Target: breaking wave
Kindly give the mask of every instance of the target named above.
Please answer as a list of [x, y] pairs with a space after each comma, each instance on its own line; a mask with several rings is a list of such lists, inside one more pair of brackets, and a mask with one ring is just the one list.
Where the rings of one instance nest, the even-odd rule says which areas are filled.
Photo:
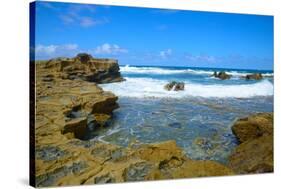
[[[214, 70], [192, 69], [188, 68], [184, 69], [185, 68], [179, 69], [168, 68], [152, 67], [138, 67], [126, 65], [127, 66], [121, 66], [120, 69], [121, 73], [128, 74], [187, 74], [206, 75], [212, 75], [214, 72]], [[248, 74], [252, 74], [250, 72], [238, 71], [226, 71], [226, 73], [237, 77], [244, 76]], [[263, 73], [264, 76], [268, 76], [269, 77], [273, 76], [273, 73]]]
[[164, 89], [164, 85], [168, 83], [168, 81], [149, 78], [133, 78], [127, 77], [126, 81], [118, 83], [102, 84], [101, 86], [104, 90], [111, 91], [115, 94], [120, 97], [127, 97], [144, 98], [148, 97], [157, 98], [180, 98], [193, 96], [194, 97], [203, 97], [208, 98], [212, 97], [223, 98], [248, 98], [258, 96], [269, 96], [273, 95], [273, 84], [267, 80], [263, 80], [259, 82], [251, 84], [230, 85], [216, 84], [210, 84], [208, 85], [189, 82], [185, 82], [185, 91], [168, 91]]

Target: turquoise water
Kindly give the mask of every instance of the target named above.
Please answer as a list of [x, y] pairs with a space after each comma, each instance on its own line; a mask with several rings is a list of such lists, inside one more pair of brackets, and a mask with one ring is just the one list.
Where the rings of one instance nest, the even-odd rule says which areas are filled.
[[[239, 77], [254, 71], [246, 70], [226, 70], [234, 76], [229, 80], [220, 80], [209, 76], [214, 72], [209, 69], [172, 68], [150, 67], [126, 67], [121, 67], [121, 74], [126, 78], [126, 82], [106, 84], [100, 85], [104, 90], [111, 91], [119, 97], [118, 101], [120, 108], [114, 111], [114, 116], [111, 124], [107, 127], [97, 131], [95, 140], [100, 140], [124, 146], [127, 146], [133, 143], [146, 143], [159, 142], [167, 140], [176, 140], [177, 144], [182, 147], [188, 156], [193, 159], [199, 159], [204, 160], [208, 159], [226, 163], [229, 155], [235, 146], [237, 146], [237, 141], [231, 130], [231, 126], [236, 119], [242, 117], [259, 112], [273, 112], [273, 73], [269, 71], [262, 71], [268, 78], [258, 81], [248, 81]], [[177, 92], [164, 90], [163, 86], [168, 82], [173, 80], [180, 81], [185, 83], [185, 91]]]

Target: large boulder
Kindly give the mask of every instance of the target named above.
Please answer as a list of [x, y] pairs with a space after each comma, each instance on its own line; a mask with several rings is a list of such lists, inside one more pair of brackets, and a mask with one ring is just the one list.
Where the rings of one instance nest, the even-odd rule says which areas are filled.
[[232, 131], [236, 136], [241, 143], [245, 142], [245, 141], [257, 138], [265, 134], [272, 135], [273, 133], [273, 114], [271, 113], [259, 113], [257, 114], [243, 118], [237, 120], [232, 127]]
[[218, 73], [217, 74], [216, 70], [212, 76], [215, 76], [213, 77], [218, 78], [222, 80], [230, 79], [232, 76], [223, 71], [222, 71]]
[[184, 90], [185, 84], [183, 82], [179, 82], [173, 81], [169, 83], [164, 86], [164, 90], [165, 89], [169, 91], [173, 90], [176, 91]]
[[229, 166], [237, 173], [241, 174], [250, 173], [254, 173], [273, 172], [273, 113], [258, 113], [260, 114], [253, 115], [246, 118], [239, 119], [233, 126], [232, 129], [233, 132], [237, 137], [241, 144], [236, 147], [232, 153], [229, 158]]

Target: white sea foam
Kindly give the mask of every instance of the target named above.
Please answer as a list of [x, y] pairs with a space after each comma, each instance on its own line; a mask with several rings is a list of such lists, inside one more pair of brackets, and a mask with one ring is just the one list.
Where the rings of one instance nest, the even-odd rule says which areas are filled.
[[143, 74], [173, 74], [184, 73], [187, 71], [185, 70], [178, 70], [168, 69], [153, 67], [138, 67], [128, 66], [129, 65], [121, 67], [120, 68], [121, 73], [126, 73]]
[[[136, 67], [127, 65], [125, 66], [121, 66], [120, 69], [121, 73], [130, 74], [183, 74], [187, 73], [187, 74], [206, 75], [211, 75], [215, 72], [212, 70], [189, 69], [191, 68], [185, 69], [174, 69], [168, 68], [150, 67]], [[237, 77], [244, 76], [248, 74], [253, 74], [249, 72], [230, 71], [225, 72], [235, 77]], [[262, 75], [267, 76], [273, 76], [273, 73], [265, 73]]]
[[105, 84], [101, 85], [104, 90], [111, 91], [118, 96], [123, 97], [132, 97], [141, 98], [148, 97], [161, 98], [165, 97], [174, 98], [180, 98], [193, 96], [200, 97], [207, 97], [205, 98], [213, 97], [224, 98], [228, 97], [241, 98], [246, 98], [258, 96], [269, 96], [273, 95], [273, 85], [270, 81], [266, 80], [261, 81], [257, 83], [251, 84], [232, 85], [212, 84], [207, 85], [201, 84], [191, 83], [185, 82], [185, 91], [168, 91], [164, 89], [164, 86], [168, 81], [154, 79], [148, 78], [126, 78], [126, 81], [118, 83]]

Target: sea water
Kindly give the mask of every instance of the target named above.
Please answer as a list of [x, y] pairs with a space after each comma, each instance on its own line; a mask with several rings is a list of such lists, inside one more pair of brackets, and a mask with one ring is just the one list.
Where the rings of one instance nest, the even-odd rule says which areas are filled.
[[[106, 84], [99, 85], [106, 91], [110, 91], [119, 97], [118, 101], [120, 108], [114, 111], [114, 115], [112, 121], [109, 126], [97, 131], [95, 140], [100, 140], [118, 145], [127, 146], [136, 143], [151, 143], [169, 140], [175, 140], [178, 146], [180, 146], [189, 157], [193, 159], [208, 160], [214, 160], [223, 163], [227, 163], [227, 159], [231, 152], [238, 143], [236, 138], [231, 131], [231, 127], [236, 119], [260, 112], [273, 112], [273, 71], [249, 70], [235, 70], [231, 69], [223, 70], [232, 75], [231, 79], [227, 80], [221, 80], [211, 76], [214, 71], [220, 71], [222, 69], [198, 68], [152, 67], [120, 66], [121, 75], [127, 80], [123, 82]], [[171, 81], [185, 82], [185, 91], [166, 91], [163, 86]], [[261, 73], [266, 77], [261, 80], [247, 80], [240, 77], [253, 73]]]

